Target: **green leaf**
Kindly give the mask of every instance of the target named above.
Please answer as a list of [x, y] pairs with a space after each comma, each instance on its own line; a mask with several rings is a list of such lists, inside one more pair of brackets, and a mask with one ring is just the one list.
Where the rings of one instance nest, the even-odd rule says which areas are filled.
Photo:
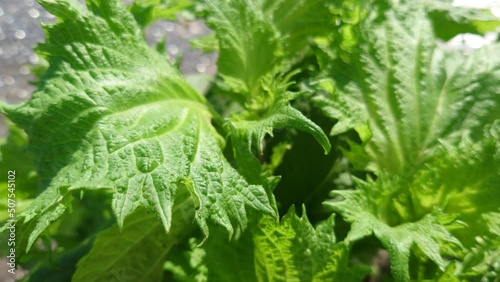
[[500, 52], [500, 45], [494, 44], [478, 50], [469, 55], [441, 49], [436, 45], [431, 23], [427, 16], [429, 9], [420, 1], [404, 1], [400, 3], [393, 2], [393, 8], [383, 13], [384, 17], [367, 17], [361, 25], [359, 56], [355, 53], [351, 58], [357, 72], [349, 78], [331, 72], [332, 81], [320, 81], [317, 86], [330, 94], [316, 98], [316, 102], [326, 115], [338, 121], [331, 134], [339, 134], [354, 129], [360, 137], [362, 145], [348, 140], [351, 150], [344, 153], [358, 168], [375, 172], [377, 180], [366, 182], [359, 180], [355, 191], [335, 191], [331, 193], [343, 197], [344, 201], [334, 201], [327, 203], [352, 224], [347, 240], [356, 240], [374, 234], [390, 252], [392, 273], [397, 281], [409, 280], [409, 256], [414, 245], [444, 271], [445, 262], [441, 253], [463, 259], [463, 252], [475, 245], [473, 238], [485, 236], [487, 232], [481, 217], [486, 213], [497, 211], [498, 185], [500, 178], [500, 160], [498, 156], [498, 107], [500, 103], [500, 62], [494, 54]]
[[[500, 196], [498, 186], [500, 179], [500, 147], [497, 141], [500, 131], [499, 122], [487, 127], [480, 141], [473, 142], [467, 134], [463, 136], [459, 144], [454, 146], [444, 143], [439, 153], [427, 162], [411, 176], [399, 176], [381, 172], [377, 174], [377, 180], [369, 182], [357, 181], [357, 191], [333, 191], [332, 194], [341, 196], [345, 200], [341, 201], [334, 200], [327, 203], [336, 211], [340, 212], [345, 220], [352, 223], [351, 230], [346, 240], [355, 241], [370, 235], [374, 234], [390, 252], [393, 274], [402, 279], [409, 279], [409, 258], [411, 246], [416, 245], [443, 270], [445, 265], [439, 253], [451, 255], [463, 261], [457, 273], [465, 272], [472, 277], [494, 272], [495, 259], [498, 261], [498, 240], [492, 239], [498, 237], [495, 219], [499, 213], [497, 200]], [[437, 207], [443, 214], [433, 212]], [[464, 247], [457, 251], [456, 245]], [[445, 242], [452, 243], [448, 247]]]
[[204, 53], [208, 53], [215, 52], [219, 51], [219, 43], [216, 36], [214, 32], [212, 32], [202, 37], [197, 38], [190, 41], [190, 47], [193, 49], [201, 49]]
[[[315, 229], [309, 222], [306, 216], [298, 217], [292, 207], [279, 223], [270, 216], [264, 216], [251, 228], [246, 230], [238, 240], [227, 242], [226, 230], [217, 229], [202, 247], [203, 251], [201, 256], [193, 250], [187, 258], [191, 263], [192, 271], [188, 267], [182, 268], [185, 275], [191, 271], [191, 277], [200, 272], [200, 265], [205, 265], [207, 281], [218, 281], [222, 282], [239, 281], [319, 281], [323, 282], [334, 281], [360, 281], [370, 270], [366, 267], [359, 266], [349, 267], [349, 248], [343, 243], [336, 243], [333, 230], [334, 216], [321, 223]], [[176, 269], [173, 263], [169, 263], [169, 269]], [[201, 257], [203, 262], [197, 261]]]
[[386, 217], [392, 213], [384, 209], [391, 207], [391, 203], [397, 196], [395, 192], [397, 185], [393, 180], [386, 176], [382, 176], [375, 182], [367, 182], [356, 180], [357, 190], [333, 191], [332, 194], [340, 196], [343, 200], [333, 200], [325, 203], [341, 214], [346, 221], [352, 223], [348, 236], [345, 240], [348, 244], [373, 234], [380, 240], [382, 244], [389, 252], [391, 259], [391, 271], [396, 281], [410, 281], [409, 264], [411, 251], [414, 246], [418, 247], [425, 255], [439, 266], [442, 271], [447, 264], [440, 254], [440, 243], [445, 242], [460, 246], [460, 242], [454, 237], [450, 233], [441, 222], [441, 214], [437, 212], [427, 215], [417, 221], [404, 223], [396, 226], [389, 225], [390, 220]]
[[311, 38], [322, 35], [329, 35], [333, 28], [334, 22], [330, 9], [331, 2], [318, 0], [285, 0], [275, 1], [261, 0], [257, 1], [243, 0], [218, 1], [212, 0], [203, 0], [207, 16], [207, 23], [214, 30], [219, 43], [219, 49], [218, 70], [226, 85], [232, 92], [242, 95], [241, 102], [250, 104], [250, 107], [264, 108], [273, 102], [266, 102], [273, 99], [261, 86], [261, 80], [268, 76], [273, 76], [277, 74], [280, 67], [288, 71], [291, 61], [301, 60], [301, 52], [306, 46]]
[[433, 30], [437, 37], [444, 40], [448, 40], [459, 34], [467, 33], [471, 33], [483, 35], [487, 32], [494, 32], [496, 28], [500, 26], [500, 22], [497, 17], [494, 16], [489, 9], [485, 9], [468, 7], [459, 7], [453, 0], [439, 1], [422, 0], [414, 2], [420, 2], [419, 4], [426, 9], [433, 24]]
[[189, 9], [193, 7], [193, 2], [190, 0], [136, 0], [130, 5], [129, 9], [132, 14], [139, 25], [143, 28], [147, 27], [155, 21], [161, 19], [173, 21], [177, 20], [176, 16], [180, 13]]
[[262, 218], [253, 236], [256, 271], [259, 281], [360, 281], [367, 273], [366, 269], [361, 267], [348, 268], [349, 250], [344, 243], [337, 243], [333, 230], [334, 216], [321, 223], [315, 228], [309, 223], [304, 210], [302, 218], [297, 216], [292, 207], [279, 224], [273, 219], [269, 217]]
[[248, 179], [259, 179], [261, 172], [259, 160], [254, 155], [255, 150], [260, 157], [263, 152], [262, 142], [267, 134], [273, 136], [273, 129], [297, 129], [310, 134], [320, 143], [326, 155], [330, 151], [331, 147], [329, 140], [320, 127], [306, 117], [299, 111], [290, 105], [290, 101], [305, 92], [299, 92], [299, 93], [287, 91], [288, 84], [277, 79], [273, 80], [267, 80], [265, 84], [267, 91], [277, 98], [271, 106], [265, 111], [246, 111], [241, 114], [233, 116], [226, 120], [225, 126], [230, 135], [233, 145], [234, 154], [239, 166], [241, 167]]
[[[335, 82], [331, 80], [328, 79], [317, 82], [317, 86], [322, 89], [327, 91], [331, 96], [327, 97], [321, 96], [314, 97], [314, 101], [319, 108], [329, 117], [333, 119], [338, 119], [338, 122], [335, 124], [330, 133], [332, 135], [336, 135], [347, 132], [352, 129], [357, 129], [359, 136], [363, 135], [361, 129], [368, 127], [366, 121], [368, 118], [366, 111], [363, 110], [365, 106], [360, 91], [351, 84], [346, 87], [346, 91], [351, 91], [349, 95], [339, 91], [343, 91], [335, 88]], [[370, 138], [361, 138], [366, 141]]]
[[[33, 165], [31, 157], [27, 150], [28, 141], [26, 135], [23, 130], [8, 121], [9, 133], [7, 138], [0, 139], [0, 166], [4, 169], [0, 178], [0, 222], [9, 218], [8, 209], [8, 194], [14, 194], [16, 205], [16, 211], [19, 212], [25, 209], [31, 202], [38, 192], [38, 178]], [[15, 178], [15, 189], [9, 189], [8, 183], [10, 174], [8, 171], [12, 171]]]
[[173, 212], [174, 219], [171, 233], [166, 236], [162, 224], [153, 213], [142, 210], [138, 210], [128, 217], [121, 229], [117, 224], [98, 234], [93, 244], [91, 251], [79, 261], [77, 270], [71, 281], [124, 281], [124, 276], [133, 281], [161, 281], [163, 277], [163, 265], [166, 255], [174, 245], [178, 243], [178, 238], [183, 237], [190, 232], [194, 215], [193, 202], [186, 190], [183, 195], [179, 194]]
[[[167, 275], [173, 275], [174, 281], [185, 282], [207, 282], [207, 274], [208, 270], [204, 262], [204, 260], [206, 253], [204, 249], [200, 248], [195, 238], [190, 238], [187, 242], [187, 244], [179, 245], [172, 251], [168, 261], [164, 265], [165, 270], [167, 271]], [[214, 234], [212, 231], [212, 238]]]
[[457, 214], [457, 219], [466, 224], [468, 228], [463, 228], [453, 231], [454, 235], [469, 249], [477, 243], [475, 237], [484, 237], [494, 230], [483, 218], [487, 214], [499, 212], [498, 201], [500, 194], [498, 187], [500, 180], [500, 145], [498, 141], [500, 134], [500, 121], [490, 126], [486, 126], [484, 136], [478, 141], [473, 141], [469, 136], [465, 135], [457, 146], [452, 146], [444, 142], [442, 153], [426, 163], [425, 168], [419, 170], [411, 181], [410, 188], [413, 199], [413, 205], [414, 213], [421, 215], [431, 211], [433, 207], [438, 206], [445, 212], [451, 214]]
[[202, 246], [204, 254], [202, 263], [207, 267], [207, 281], [213, 281], [228, 282], [232, 281], [251, 282], [259, 281], [257, 278], [254, 265], [255, 261], [253, 254], [253, 246], [252, 237], [246, 232], [236, 240], [228, 241], [226, 230], [216, 229], [211, 239], [207, 240], [206, 245]]
[[79, 261], [77, 271], [73, 276], [72, 281], [125, 281], [119, 279], [126, 279], [136, 281], [160, 281], [163, 273], [162, 268], [162, 259], [170, 249], [171, 243], [169, 240], [158, 240], [157, 238], [165, 237], [163, 228], [157, 220], [155, 215], [141, 211], [137, 211], [126, 220], [121, 230], [116, 225], [111, 228], [100, 233], [96, 238], [91, 251]]
[[319, 36], [329, 36], [336, 27], [334, 18], [332, 12], [334, 1], [330, 0], [263, 0], [262, 7], [267, 16], [274, 24], [280, 34], [280, 41], [284, 48], [285, 55], [291, 56], [295, 56], [304, 49], [312, 38]]
[[500, 212], [484, 213], [481, 219], [490, 234], [483, 234], [483, 236], [476, 236], [475, 240], [477, 241], [476, 245], [467, 253], [459, 269], [460, 276], [470, 279], [475, 278], [476, 280], [481, 279], [484, 281], [493, 281], [498, 280], [500, 271]]
[[[234, 94], [241, 94], [240, 101], [245, 107], [245, 111], [226, 120], [225, 127], [231, 138], [235, 156], [241, 171], [245, 174], [247, 178], [256, 183], [262, 183], [253, 179], [260, 179], [261, 169], [258, 159], [254, 157], [254, 149], [258, 154], [262, 153], [262, 141], [267, 133], [271, 135], [274, 129], [293, 128], [305, 131], [314, 136], [328, 154], [331, 147], [327, 138], [319, 127], [308, 119], [300, 112], [290, 106], [289, 102], [302, 93], [292, 93], [286, 90], [292, 84], [288, 81], [297, 72], [292, 72], [286, 76], [278, 74], [278, 68], [283, 62], [283, 55], [280, 51], [284, 48], [304, 48], [307, 38], [294, 26], [302, 23], [309, 28], [325, 30], [317, 27], [319, 17], [313, 19], [309, 16], [317, 8], [325, 5], [320, 1], [286, 1], [270, 2], [233, 0], [224, 2], [209, 0], [204, 0], [208, 17], [208, 23], [214, 30], [220, 46], [219, 50], [218, 69], [220, 76], [224, 78], [225, 85]], [[287, 43], [276, 41], [281, 32]], [[233, 17], [239, 13], [242, 17]]]
[[464, 281], [460, 279], [454, 275], [456, 268], [455, 264], [453, 263], [451, 263], [447, 268], [445, 272], [436, 279], [434, 279], [438, 282], [461, 282]]
[[207, 16], [207, 24], [215, 31], [219, 44], [218, 72], [225, 82], [234, 93], [241, 94], [244, 102], [245, 97], [257, 97], [261, 95], [260, 79], [274, 69], [278, 59], [277, 54], [279, 46], [275, 29], [265, 16], [259, 6], [259, 1], [241, 0], [218, 1], [214, 0], [203, 0]]
[[105, 189], [113, 194], [112, 206], [120, 227], [126, 217], [141, 206], [156, 212], [168, 232], [172, 219], [172, 206], [178, 189], [188, 189], [197, 206], [196, 219], [204, 232], [208, 234], [206, 220], [210, 218], [231, 232], [246, 226], [248, 208], [272, 214], [268, 196], [261, 186], [249, 185], [226, 160], [221, 151], [224, 143], [211, 123], [212, 115], [203, 97], [192, 89], [166, 59], [147, 46], [133, 17], [118, 1], [89, 1], [87, 10], [76, 1], [60, 0], [40, 0], [41, 4], [50, 12], [59, 17], [60, 23], [45, 27], [47, 41], [39, 46], [39, 51], [45, 53], [50, 65], [32, 99], [20, 105], [2, 106], [2, 110], [9, 118], [26, 131], [32, 144], [30, 148], [36, 159], [39, 175], [42, 180], [44, 191], [20, 217], [34, 225], [28, 246], [32, 245], [36, 237], [65, 211], [71, 202], [70, 191], [85, 189]]
[[[34, 282], [44, 282], [49, 280], [56, 282], [70, 281], [75, 272], [77, 263], [89, 250], [91, 245], [89, 241], [87, 240], [82, 242], [78, 245], [71, 249], [65, 249], [63, 253], [55, 258], [55, 254], [50, 254], [50, 260], [42, 267], [38, 269], [29, 264], [30, 271], [27, 277], [30, 277], [25, 281]], [[46, 261], [46, 254], [40, 261]], [[31, 256], [30, 261], [35, 261]], [[50, 246], [50, 242], [45, 246]]]
[[480, 49], [469, 56], [440, 49], [436, 47], [431, 25], [424, 10], [402, 4], [387, 12], [384, 21], [367, 21], [361, 34], [362, 41], [360, 58], [355, 63], [359, 73], [346, 85], [340, 83], [346, 79], [340, 75], [332, 74], [335, 86], [332, 93], [326, 97], [317, 98], [318, 104], [329, 117], [339, 120], [331, 133], [336, 134], [352, 129], [365, 131], [365, 125], [369, 127], [371, 138], [366, 144], [365, 150], [376, 166], [375, 170], [385, 170], [392, 173], [409, 174], [438, 152], [441, 146], [439, 140], [456, 144], [463, 132], [470, 132], [474, 138], [482, 132], [483, 125], [499, 118], [497, 109], [500, 102], [499, 88], [500, 62], [494, 54], [500, 52], [500, 45], [496, 44]]

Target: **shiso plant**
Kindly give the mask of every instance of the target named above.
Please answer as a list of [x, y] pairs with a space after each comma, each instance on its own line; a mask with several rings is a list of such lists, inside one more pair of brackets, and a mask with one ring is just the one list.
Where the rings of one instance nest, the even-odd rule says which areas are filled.
[[[145, 0], [126, 5], [113, 0], [38, 0], [46, 10], [57, 17], [57, 23], [44, 25], [46, 40], [35, 48], [44, 63], [36, 68], [37, 88], [30, 100], [16, 105], [0, 103], [0, 112], [9, 119], [10, 134], [1, 144], [2, 253], [15, 257], [15, 268], [21, 266], [26, 272], [25, 281], [206, 281], [210, 282], [269, 281], [500, 281], [500, 44], [496, 42], [469, 52], [447, 48], [443, 42], [461, 33], [483, 34], [500, 26], [497, 19], [486, 11], [454, 7], [452, 1], [396, 0]], [[207, 52], [218, 52], [217, 71], [206, 94], [195, 90], [166, 56], [163, 43], [151, 48], [144, 39], [144, 30], [157, 20], [172, 20], [181, 12], [206, 22], [213, 33], [192, 43]], [[6, 171], [15, 170], [15, 186], [11, 186]], [[16, 212], [10, 213], [8, 197], [15, 198]], [[13, 246], [7, 244], [13, 225], [16, 232]]]

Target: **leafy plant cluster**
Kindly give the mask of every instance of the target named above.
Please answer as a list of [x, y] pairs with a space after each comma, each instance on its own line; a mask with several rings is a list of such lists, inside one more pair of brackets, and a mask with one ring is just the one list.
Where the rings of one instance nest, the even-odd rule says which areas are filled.
[[[86, 6], [75, 0], [37, 0], [58, 22], [44, 27], [47, 40], [35, 49], [45, 61], [32, 99], [17, 105], [0, 104], [0, 111], [12, 122], [9, 136], [1, 145], [1, 165], [17, 171], [16, 255], [21, 265], [29, 270], [26, 281], [425, 281], [497, 281], [500, 270], [500, 107], [500, 44], [494, 43], [469, 53], [447, 49], [443, 42], [462, 32], [481, 34], [499, 27], [498, 21], [485, 11], [453, 7], [452, 1], [400, 0], [139, 0], [127, 7], [117, 0], [86, 0]], [[144, 30], [158, 19], [173, 19], [182, 11], [205, 21], [213, 33], [192, 43], [207, 52], [218, 51], [218, 72], [205, 96], [195, 90], [166, 58], [162, 43], [155, 50], [145, 43]], [[390, 259], [390, 273], [375, 258], [386, 251]], [[2, 182], [3, 206], [7, 184]]]

